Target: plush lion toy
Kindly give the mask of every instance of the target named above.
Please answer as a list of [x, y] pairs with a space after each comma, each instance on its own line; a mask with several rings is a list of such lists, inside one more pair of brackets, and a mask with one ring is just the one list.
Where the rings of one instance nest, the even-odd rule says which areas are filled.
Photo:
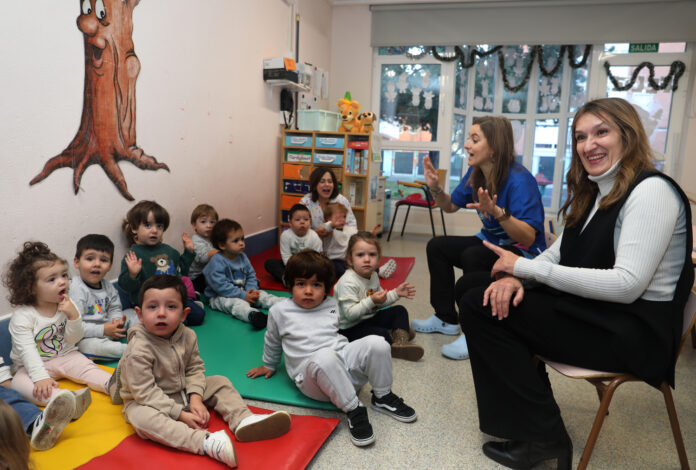
[[351, 132], [355, 133], [360, 131], [360, 127], [357, 120], [358, 111], [360, 107], [359, 103], [351, 99], [350, 93], [346, 93], [345, 97], [339, 100], [337, 104], [339, 108], [341, 116], [341, 125], [338, 130], [340, 132]]
[[357, 120], [359, 127], [359, 132], [369, 134], [373, 132], [375, 127], [376, 117], [373, 112], [368, 111], [358, 114]]

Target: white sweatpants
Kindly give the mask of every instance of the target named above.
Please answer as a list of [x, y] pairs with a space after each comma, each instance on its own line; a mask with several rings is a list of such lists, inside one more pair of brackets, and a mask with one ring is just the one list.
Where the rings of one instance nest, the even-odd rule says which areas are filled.
[[253, 311], [258, 311], [258, 307], [265, 308], [270, 308], [274, 304], [284, 299], [270, 294], [264, 291], [259, 291], [260, 295], [257, 303], [253, 306], [249, 304], [246, 300], [240, 298], [216, 297], [210, 300], [210, 306], [214, 309], [227, 313], [240, 320], [249, 323], [249, 313]]
[[351, 342], [339, 351], [329, 348], [320, 349], [307, 359], [303, 365], [303, 369], [295, 378], [296, 385], [302, 393], [311, 398], [321, 401], [329, 401], [345, 412], [355, 409], [359, 402], [357, 392], [365, 383], [370, 382], [375, 393], [380, 396], [390, 393], [393, 380], [392, 369], [391, 347], [381, 336], [371, 335]]

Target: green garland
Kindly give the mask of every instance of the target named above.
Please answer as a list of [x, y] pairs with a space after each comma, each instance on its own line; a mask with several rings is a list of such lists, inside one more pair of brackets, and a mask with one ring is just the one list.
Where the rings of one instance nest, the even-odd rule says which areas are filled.
[[675, 61], [671, 63], [668, 75], [663, 78], [662, 83], [658, 84], [655, 80], [655, 65], [650, 62], [642, 62], [635, 68], [630, 79], [623, 86], [619, 84], [618, 79], [611, 73], [609, 61], [604, 61], [604, 67], [606, 72], [616, 91], [625, 91], [631, 89], [635, 83], [638, 75], [643, 68], [647, 67], [649, 71], [648, 83], [651, 88], [657, 91], [664, 90], [672, 83], [672, 91], [676, 91], [678, 87], [678, 81], [685, 71], [685, 64], [681, 61]]

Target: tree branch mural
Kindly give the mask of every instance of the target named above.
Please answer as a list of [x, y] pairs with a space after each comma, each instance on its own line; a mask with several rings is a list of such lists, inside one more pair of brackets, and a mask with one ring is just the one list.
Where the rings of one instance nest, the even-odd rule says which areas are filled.
[[58, 168], [73, 167], [73, 189], [77, 194], [83, 173], [89, 165], [96, 164], [100, 165], [125, 198], [133, 200], [118, 162], [125, 160], [144, 170], [169, 169], [167, 165], [159, 162], [136, 145], [136, 124], [135, 83], [140, 70], [140, 62], [134, 51], [132, 13], [139, 0], [80, 0], [81, 13], [77, 20], [77, 27], [84, 34], [85, 62], [84, 101], [80, 125], [76, 135], [65, 150], [48, 161], [41, 172], [30, 181], [30, 185], [40, 182]]

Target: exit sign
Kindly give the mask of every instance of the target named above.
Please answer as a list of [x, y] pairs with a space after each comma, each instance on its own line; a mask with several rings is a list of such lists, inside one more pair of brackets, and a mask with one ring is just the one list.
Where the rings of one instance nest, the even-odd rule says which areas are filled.
[[629, 53], [651, 53], [658, 52], [659, 43], [634, 43], [636, 44], [631, 43], [629, 46]]

